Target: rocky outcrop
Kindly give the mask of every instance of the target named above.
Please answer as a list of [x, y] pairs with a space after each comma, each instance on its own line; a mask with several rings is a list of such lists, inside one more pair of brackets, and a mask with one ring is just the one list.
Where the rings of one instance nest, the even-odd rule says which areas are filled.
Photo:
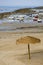
[[12, 14], [11, 12], [7, 12], [3, 13], [0, 13], [0, 19], [4, 18]]

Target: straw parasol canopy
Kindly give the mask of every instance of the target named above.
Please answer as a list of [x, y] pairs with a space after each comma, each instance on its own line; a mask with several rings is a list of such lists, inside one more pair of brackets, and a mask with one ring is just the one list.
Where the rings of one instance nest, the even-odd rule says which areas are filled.
[[26, 43], [24, 44], [28, 43], [27, 44], [33, 43], [31, 44], [39, 43], [41, 40], [37, 38], [29, 36], [25, 36], [27, 37], [22, 37], [16, 41], [17, 44], [20, 43], [18, 44], [22, 43]]
[[16, 40], [17, 45], [18, 44], [22, 43], [21, 44], [25, 43], [23, 44], [28, 44], [28, 48], [29, 60], [30, 58], [30, 48], [29, 44], [32, 43], [30, 44], [40, 43], [41, 40], [37, 38], [29, 36], [25, 36], [27, 37], [21, 37], [20, 39]]

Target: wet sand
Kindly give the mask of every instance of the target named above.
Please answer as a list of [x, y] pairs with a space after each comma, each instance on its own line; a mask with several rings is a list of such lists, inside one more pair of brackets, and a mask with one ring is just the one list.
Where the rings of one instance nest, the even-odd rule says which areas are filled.
[[[43, 65], [43, 33], [27, 33], [26, 32], [24, 33], [23, 31], [22, 32], [2, 32], [2, 31], [0, 32], [0, 65]], [[28, 59], [28, 49], [27, 49], [27, 44], [16, 44], [16, 41], [19, 38], [24, 36], [33, 36], [40, 39], [41, 40], [41, 43], [37, 43], [37, 44], [30, 44], [31, 58], [30, 60]], [[24, 30], [25, 31], [25, 30]]]

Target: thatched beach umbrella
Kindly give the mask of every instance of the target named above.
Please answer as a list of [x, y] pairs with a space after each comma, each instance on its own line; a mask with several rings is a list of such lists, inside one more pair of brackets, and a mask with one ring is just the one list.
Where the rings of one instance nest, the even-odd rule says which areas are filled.
[[18, 44], [22, 43], [21, 44], [25, 43], [23, 44], [28, 44], [28, 48], [29, 58], [30, 60], [30, 48], [29, 44], [31, 43], [32, 44], [39, 43], [41, 40], [37, 38], [29, 36], [25, 36], [27, 37], [21, 37], [20, 39], [16, 40], [17, 45]]

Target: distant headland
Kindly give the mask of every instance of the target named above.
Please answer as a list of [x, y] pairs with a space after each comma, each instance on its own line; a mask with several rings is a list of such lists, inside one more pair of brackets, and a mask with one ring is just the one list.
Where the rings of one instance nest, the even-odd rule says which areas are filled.
[[[32, 9], [32, 8], [22, 8], [17, 10], [9, 12], [0, 13], [0, 19], [5, 18], [13, 14], [22, 13], [22, 14], [34, 12]], [[33, 9], [43, 9], [43, 6], [39, 6], [41, 7], [34, 7]]]

